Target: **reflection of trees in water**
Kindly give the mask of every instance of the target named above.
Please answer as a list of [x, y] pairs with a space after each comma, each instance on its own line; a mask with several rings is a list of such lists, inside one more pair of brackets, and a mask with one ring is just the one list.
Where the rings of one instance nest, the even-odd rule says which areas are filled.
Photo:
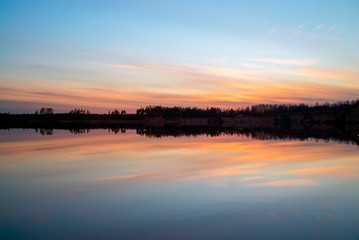
[[313, 139], [327, 142], [332, 141], [349, 144], [351, 143], [359, 145], [359, 138], [354, 135], [348, 135], [337, 129], [319, 130], [306, 130], [270, 129], [263, 128], [249, 129], [221, 128], [204, 128], [200, 127], [180, 128], [171, 128], [142, 128], [136, 129], [137, 134], [149, 137], [158, 138], [171, 136], [176, 137], [190, 136], [194, 137], [204, 135], [213, 137], [223, 135], [232, 135], [245, 136], [252, 139], [263, 140], [298, 140], [303, 141]]
[[305, 141], [313, 139], [313, 140], [325, 142], [334, 141], [339, 143], [352, 144], [359, 144], [359, 139], [352, 138], [352, 137], [339, 132], [335, 130], [321, 131], [307, 131], [303, 130], [293, 131], [274, 131], [270, 129], [263, 130], [258, 130], [254, 131], [252, 130], [244, 133], [244, 135], [253, 139], [264, 140], [294, 140]]
[[45, 135], [53, 135], [54, 131], [54, 129], [48, 129], [42, 128], [40, 129], [35, 129], [35, 131], [40, 133], [40, 134], [44, 136]]
[[121, 133], [122, 134], [126, 133], [126, 128], [110, 128], [109, 127], [108, 132], [116, 133], [115, 134]]
[[210, 136], [213, 137], [223, 135], [232, 135], [236, 133], [235, 129], [224, 128], [204, 127], [165, 127], [161, 128], [149, 127], [147, 128], [136, 128], [136, 133], [143, 136], [156, 138], [167, 137], [171, 137], [169, 136], [176, 137], [194, 137], [202, 135]]
[[69, 129], [69, 132], [73, 134], [78, 135], [86, 134], [90, 132], [90, 129]]
[[[323, 141], [325, 142], [334, 141], [341, 143], [351, 144], [350, 143], [359, 145], [359, 125], [350, 125], [348, 126], [342, 126], [341, 130], [334, 128], [320, 129], [322, 130], [312, 129], [300, 129], [266, 128], [245, 128], [241, 129], [237, 128], [205, 127], [171, 127], [167, 126], [163, 127], [127, 126], [121, 127], [77, 128], [63, 129], [68, 131], [73, 134], [77, 135], [88, 134], [93, 129], [106, 129], [109, 133], [120, 134], [125, 134], [128, 129], [136, 130], [136, 134], [151, 138], [174, 137], [189, 137], [206, 136], [213, 137], [225, 135], [232, 136], [232, 135], [243, 136], [253, 139], [260, 140], [298, 140], [303, 141], [313, 139]], [[42, 128], [38, 129], [34, 129], [42, 135], [53, 135], [53, 128]]]

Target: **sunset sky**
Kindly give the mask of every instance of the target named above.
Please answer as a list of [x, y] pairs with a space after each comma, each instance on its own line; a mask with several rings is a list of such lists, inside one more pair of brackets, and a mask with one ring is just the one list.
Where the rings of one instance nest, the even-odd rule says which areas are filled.
[[302, 0], [298, 1], [192, 1], [34, 1], [0, 0], [0, 112], [32, 112], [42, 107], [53, 107], [56, 112], [68, 111], [76, 106], [100, 113], [115, 109], [125, 109], [129, 112], [148, 105], [185, 106], [236, 108], [258, 103], [297, 103], [334, 102], [340, 100], [351, 100], [359, 98], [359, 0], [325, 1]]

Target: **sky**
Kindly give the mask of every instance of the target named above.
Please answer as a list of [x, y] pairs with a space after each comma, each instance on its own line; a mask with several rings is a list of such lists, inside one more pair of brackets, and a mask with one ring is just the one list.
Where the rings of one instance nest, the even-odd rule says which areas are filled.
[[97, 113], [102, 113], [121, 108], [133, 113], [137, 108], [150, 105], [237, 108], [260, 103], [306, 103], [310, 104], [358, 99], [359, 95], [359, 0], [323, 1], [302, 0], [298, 1], [209, 1], [136, 1], [36, 1], [0, 0], [0, 112], [32, 112], [43, 107], [53, 107], [56, 112], [65, 112], [75, 108], [84, 108]]

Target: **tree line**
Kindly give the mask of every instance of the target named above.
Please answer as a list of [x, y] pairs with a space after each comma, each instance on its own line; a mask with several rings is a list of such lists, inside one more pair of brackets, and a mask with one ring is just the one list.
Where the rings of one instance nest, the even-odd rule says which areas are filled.
[[175, 118], [212, 118], [235, 117], [255, 116], [259, 117], [285, 115], [295, 114], [308, 115], [314, 114], [318, 115], [336, 115], [344, 111], [354, 105], [359, 104], [359, 100], [354, 100], [352, 101], [342, 101], [330, 104], [328, 103], [321, 104], [317, 103], [313, 105], [305, 104], [259, 104], [237, 109], [223, 109], [216, 107], [201, 108], [195, 107], [181, 107], [177, 106], [173, 107], [159, 106], [149, 106], [137, 109], [135, 113], [129, 114], [124, 110], [120, 111], [116, 109], [112, 111], [108, 111], [108, 114], [92, 114], [89, 110], [80, 108], [75, 108], [66, 113], [54, 113], [54, 109], [50, 107], [43, 107], [35, 112], [35, 114], [0, 114], [0, 116], [7, 116], [11, 115], [22, 116], [25, 118], [29, 117], [39, 119], [112, 119], [126, 119], [130, 120], [141, 119], [148, 117], [161, 117], [166, 119]]
[[309, 114], [325, 114], [334, 115], [339, 113], [351, 106], [359, 103], [359, 100], [354, 100], [352, 101], [341, 101], [331, 104], [327, 103], [321, 104], [317, 103], [313, 105], [305, 104], [261, 104], [253, 105], [249, 107], [241, 108], [234, 110], [233, 108], [227, 109], [223, 109], [215, 107], [208, 108], [186, 107], [178, 107], [150, 106], [137, 109], [136, 114], [138, 116], [154, 117], [173, 118], [201, 118], [208, 117], [212, 118], [221, 117], [232, 117], [255, 116], [274, 116], [282, 114], [300, 114], [304, 115]]

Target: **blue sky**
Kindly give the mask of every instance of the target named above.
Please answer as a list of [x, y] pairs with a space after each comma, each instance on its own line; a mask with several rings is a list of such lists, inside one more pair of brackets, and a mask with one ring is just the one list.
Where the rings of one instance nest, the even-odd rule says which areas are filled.
[[65, 1], [0, 1], [0, 91], [1, 111], [32, 111], [46, 104], [64, 111], [74, 107], [86, 107], [99, 112], [114, 108], [123, 108], [131, 111], [138, 107], [152, 104], [173, 105], [236, 107], [262, 102], [272, 103], [281, 102], [322, 102], [357, 98], [359, 83], [359, 1]]

